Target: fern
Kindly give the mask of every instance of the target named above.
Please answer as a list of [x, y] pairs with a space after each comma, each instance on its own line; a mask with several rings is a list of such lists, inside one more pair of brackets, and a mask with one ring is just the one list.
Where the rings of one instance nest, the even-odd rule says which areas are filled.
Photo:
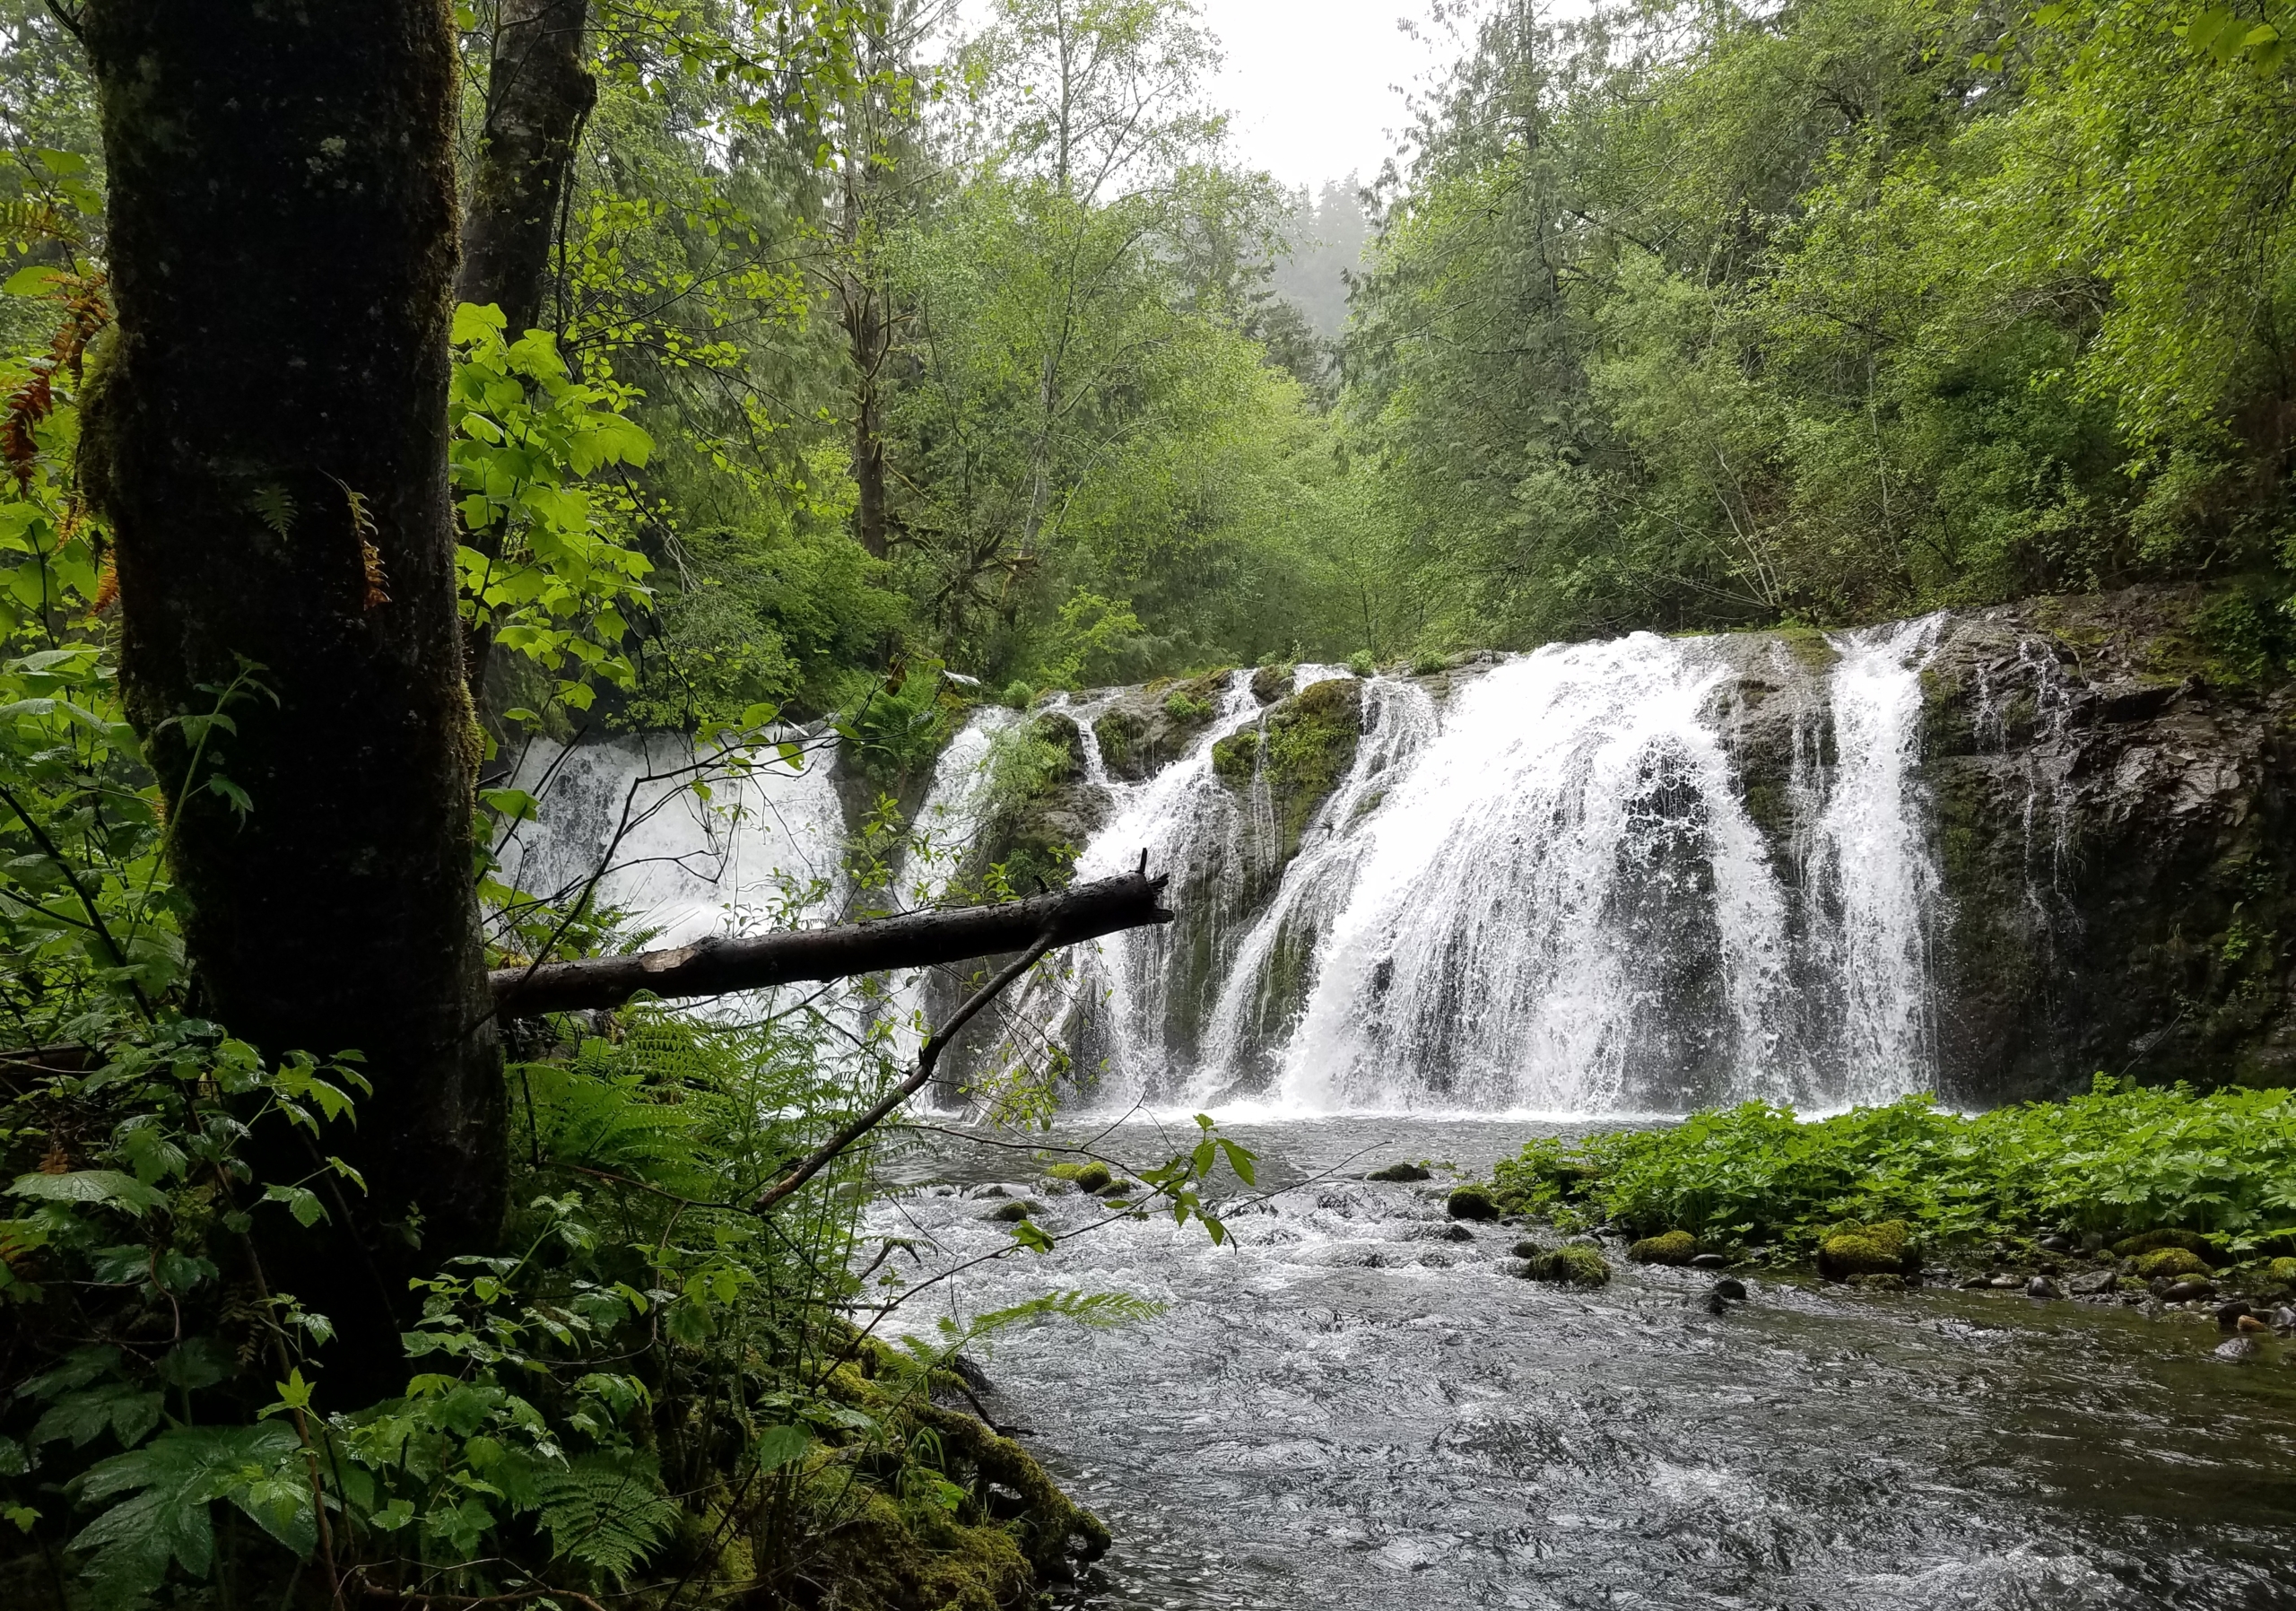
[[576, 1457], [570, 1469], [544, 1476], [538, 1484], [542, 1523], [550, 1533], [557, 1554], [621, 1582], [626, 1582], [639, 1563], [668, 1537], [677, 1522], [679, 1509], [661, 1490], [652, 1461], [629, 1453], [593, 1453]]
[[284, 487], [274, 484], [263, 484], [256, 487], [248, 495], [248, 507], [268, 529], [283, 539], [288, 536], [296, 517], [297, 507], [291, 495]]
[[981, 1339], [1013, 1328], [1050, 1319], [1062, 1319], [1099, 1330], [1159, 1317], [1166, 1311], [1164, 1303], [1118, 1292], [1055, 1291], [1011, 1307], [981, 1314], [964, 1328], [945, 1318], [940, 1322], [944, 1336], [954, 1336], [965, 1341]]
[[536, 1139], [544, 1156], [557, 1163], [602, 1171], [674, 1190], [706, 1189], [709, 1177], [697, 1158], [691, 1133], [697, 1116], [686, 1109], [650, 1099], [638, 1075], [603, 1079], [577, 1067], [535, 1064], [524, 1070], [534, 1116]]

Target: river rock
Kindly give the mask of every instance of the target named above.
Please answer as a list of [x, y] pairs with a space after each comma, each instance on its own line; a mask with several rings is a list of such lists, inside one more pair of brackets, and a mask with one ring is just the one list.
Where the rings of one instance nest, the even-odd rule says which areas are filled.
[[2244, 1362], [2257, 1357], [2261, 1352], [2258, 1343], [2251, 1337], [2240, 1336], [2227, 1340], [2218, 1345], [2213, 1351], [2215, 1359], [2234, 1363]]
[[2019, 1290], [2027, 1284], [2025, 1278], [2012, 1275], [2002, 1275], [1991, 1278], [1985, 1284], [1992, 1289], [2008, 1291]]
[[2119, 1277], [2114, 1270], [2107, 1269], [2085, 1273], [2071, 1277], [2066, 1284], [2069, 1292], [2077, 1296], [2087, 1296], [2110, 1293], [2115, 1290]]
[[2045, 1275], [2036, 1275], [2025, 1284], [2024, 1293], [2028, 1297], [2037, 1299], [2057, 1299], [2064, 1295], [2054, 1281]]
[[1632, 1262], [1672, 1266], [1688, 1265], [1698, 1253], [1697, 1240], [1687, 1232], [1674, 1230], [1634, 1242], [1628, 1249], [1628, 1257]]
[[1499, 1218], [1500, 1209], [1488, 1187], [1470, 1181], [1450, 1191], [1446, 1200], [1446, 1210], [1453, 1219], [1487, 1222]]
[[1057, 1163], [1047, 1167], [1046, 1173], [1050, 1178], [1088, 1193], [1098, 1193], [1107, 1189], [1114, 1183], [1114, 1177], [1108, 1165], [1096, 1160], [1083, 1163]]
[[2069, 1253], [2074, 1250], [2074, 1244], [2069, 1237], [2055, 1234], [2041, 1237], [2037, 1244], [2042, 1249], [2057, 1253]]
[[1734, 1277], [1725, 1276], [1716, 1282], [1711, 1290], [1712, 1295], [1720, 1299], [1735, 1302], [1745, 1302], [1748, 1297], [1747, 1289], [1742, 1282]]
[[2171, 1283], [2159, 1294], [2167, 1302], [2174, 1303], [2206, 1299], [2215, 1294], [2213, 1283], [2198, 1280], [2184, 1280]]
[[1367, 1180], [1377, 1182], [1416, 1182], [1429, 1180], [1431, 1177], [1431, 1170], [1420, 1164], [1405, 1162], [1402, 1162], [1371, 1171], [1363, 1178]]
[[2209, 1262], [2192, 1251], [2180, 1246], [2173, 1246], [2143, 1253], [2135, 1258], [2134, 1273], [2141, 1278], [2150, 1280], [2161, 1277], [2204, 1276], [2210, 1273], [2212, 1267]]
[[1718, 1270], [1726, 1267], [1728, 1261], [1726, 1256], [1718, 1253], [1707, 1252], [1695, 1255], [1689, 1261], [1691, 1267], [1708, 1270]]
[[1043, 1205], [1032, 1201], [1018, 1200], [1007, 1202], [990, 1210], [981, 1216], [984, 1220], [999, 1223], [1013, 1223], [1027, 1220], [1042, 1212]]

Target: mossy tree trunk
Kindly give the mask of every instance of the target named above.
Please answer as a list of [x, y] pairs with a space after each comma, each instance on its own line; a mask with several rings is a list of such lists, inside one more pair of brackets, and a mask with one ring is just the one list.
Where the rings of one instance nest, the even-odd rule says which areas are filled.
[[[472, 788], [477, 738], [464, 681], [446, 459], [447, 336], [456, 265], [455, 38], [446, 0], [89, 0], [85, 34], [99, 83], [110, 189], [110, 258], [119, 329], [88, 407], [88, 483], [115, 532], [123, 614], [121, 670], [132, 715], [168, 795], [186, 799], [173, 823], [172, 868], [189, 903], [187, 940], [210, 1014], [268, 1053], [361, 1051], [373, 1088], [352, 1137], [331, 1131], [326, 1145], [362, 1169], [369, 1190], [323, 1242], [280, 1249], [277, 1280], [335, 1317], [352, 1353], [396, 1354], [385, 1311], [405, 1302], [405, 1274], [487, 1241], [501, 1217], [503, 1096], [473, 889]], [[180, 718], [203, 715], [247, 666], [268, 693], [239, 699], [197, 766]], [[243, 819], [206, 781], [218, 770], [252, 802]]]
[[502, 0], [493, 38], [484, 118], [462, 233], [463, 258], [457, 288], [458, 300], [500, 307], [513, 338], [541, 323], [544, 288], [580, 129], [596, 99], [596, 84], [586, 64], [589, 0]]

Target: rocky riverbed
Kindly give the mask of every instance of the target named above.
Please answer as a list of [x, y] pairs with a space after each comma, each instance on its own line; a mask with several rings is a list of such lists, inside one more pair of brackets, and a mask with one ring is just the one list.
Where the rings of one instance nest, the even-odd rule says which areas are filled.
[[[1538, 1229], [1450, 1218], [1445, 1170], [1422, 1181], [1361, 1178], [1399, 1157], [1480, 1172], [1526, 1139], [1524, 1122], [1376, 1118], [1233, 1123], [1275, 1195], [1231, 1206], [1228, 1248], [1169, 1222], [1119, 1220], [1044, 1254], [973, 1267], [886, 1322], [924, 1328], [1049, 1289], [1127, 1291], [1164, 1303], [1158, 1318], [1104, 1331], [1048, 1324], [1004, 1334], [980, 1352], [1006, 1415], [1059, 1478], [1110, 1524], [1117, 1543], [1077, 1602], [1111, 1611], [1448, 1607], [2271, 1607], [2296, 1601], [2296, 1349], [2278, 1329], [2227, 1333], [2206, 1302], [2026, 1296], [2038, 1276], [2070, 1293], [2080, 1251], [1985, 1261], [1896, 1291], [1747, 1269], [1632, 1263], [1616, 1240], [1595, 1239], [1612, 1272], [1601, 1286], [1523, 1280], [1518, 1242], [1561, 1243]], [[924, 1137], [897, 1164], [906, 1189], [875, 1213], [872, 1230], [911, 1241], [909, 1280], [950, 1268], [1011, 1239], [998, 1215], [1017, 1200], [1056, 1235], [1106, 1217], [1102, 1198], [1045, 1178], [1025, 1153]], [[1178, 1139], [1138, 1120], [1109, 1132], [1098, 1149], [1136, 1165], [1155, 1161]]]

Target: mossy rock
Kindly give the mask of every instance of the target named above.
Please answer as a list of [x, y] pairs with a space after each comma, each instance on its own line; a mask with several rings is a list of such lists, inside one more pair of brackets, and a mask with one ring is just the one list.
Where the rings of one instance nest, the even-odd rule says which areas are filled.
[[1297, 854], [1307, 826], [1352, 767], [1362, 728], [1362, 684], [1348, 678], [1317, 683], [1276, 706], [1258, 723], [1220, 740], [1213, 748], [1213, 770], [1222, 780], [1239, 791], [1264, 785], [1280, 836], [1280, 856], [1285, 863]]
[[1835, 1227], [1821, 1242], [1815, 1260], [1819, 1274], [1829, 1280], [1844, 1281], [1860, 1276], [1888, 1274], [1904, 1276], [1918, 1272], [1918, 1256], [1912, 1247], [1909, 1227], [1900, 1219], [1863, 1225], [1848, 1224]]
[[2296, 1284], [2296, 1257], [2280, 1257], [2271, 1260], [2265, 1269], [2266, 1278], [2271, 1281]]
[[1261, 704], [1273, 704], [1285, 696], [1290, 691], [1296, 675], [1296, 666], [1291, 663], [1280, 663], [1259, 666], [1254, 673], [1250, 685], [1255, 697]]
[[1404, 1161], [1368, 1173], [1364, 1178], [1370, 1181], [1390, 1182], [1413, 1182], [1424, 1181], [1431, 1178], [1431, 1171], [1420, 1164]]
[[1628, 1256], [1631, 1262], [1671, 1266], [1685, 1266], [1700, 1251], [1697, 1239], [1686, 1231], [1675, 1230], [1636, 1241], [1629, 1248]]
[[2210, 1275], [2213, 1267], [2197, 1253], [2180, 1246], [2170, 1246], [2142, 1254], [2135, 1259], [2135, 1272], [2138, 1276], [2148, 1281], [2160, 1278]]
[[1446, 1204], [1447, 1211], [1452, 1219], [1485, 1222], [1498, 1219], [1501, 1209], [1487, 1186], [1475, 1182], [1469, 1182], [1456, 1189], [1448, 1195]]
[[997, 1223], [1014, 1223], [1029, 1219], [1042, 1209], [1042, 1205], [1031, 1201], [1016, 1200], [1004, 1203], [982, 1216], [986, 1220]]
[[1545, 1283], [1588, 1288], [1604, 1286], [1611, 1280], [1611, 1267], [1597, 1249], [1582, 1244], [1567, 1244], [1557, 1248], [1538, 1251], [1529, 1258], [1523, 1272], [1525, 1278]]
[[1088, 1193], [1098, 1193], [1109, 1188], [1114, 1178], [1110, 1170], [1105, 1163], [1095, 1161], [1083, 1163], [1065, 1163], [1050, 1165], [1046, 1171], [1048, 1177], [1067, 1182]]
[[2216, 1244], [2201, 1233], [2182, 1230], [2161, 1229], [2129, 1237], [2114, 1245], [2113, 1251], [2119, 1258], [2136, 1258], [2164, 1250], [2182, 1250], [2211, 1261], [2210, 1267], [2222, 1261], [2222, 1256]]

